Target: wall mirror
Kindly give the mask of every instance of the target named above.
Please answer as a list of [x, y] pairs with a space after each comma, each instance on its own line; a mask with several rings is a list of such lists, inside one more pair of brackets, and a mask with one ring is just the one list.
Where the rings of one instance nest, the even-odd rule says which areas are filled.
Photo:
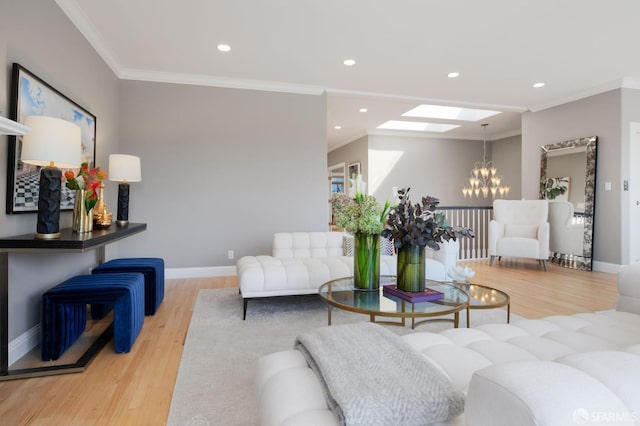
[[550, 262], [565, 267], [581, 270], [592, 270], [593, 231], [595, 208], [595, 193], [597, 137], [593, 136], [541, 146], [540, 198], [549, 200], [550, 248]]

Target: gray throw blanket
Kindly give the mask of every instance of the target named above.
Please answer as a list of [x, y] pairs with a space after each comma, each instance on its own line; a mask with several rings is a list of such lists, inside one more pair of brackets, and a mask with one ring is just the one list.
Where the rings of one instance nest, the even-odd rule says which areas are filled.
[[448, 419], [461, 414], [464, 408], [464, 395], [455, 389], [449, 379], [439, 370], [395, 334], [374, 323], [363, 323], [320, 328], [304, 333], [297, 337], [295, 347], [303, 353], [311, 367], [315, 371], [323, 385], [328, 404], [342, 425], [423, 425]]

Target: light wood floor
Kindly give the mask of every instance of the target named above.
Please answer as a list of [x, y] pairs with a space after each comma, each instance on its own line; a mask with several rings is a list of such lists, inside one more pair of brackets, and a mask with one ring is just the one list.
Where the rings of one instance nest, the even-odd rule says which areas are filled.
[[[112, 343], [106, 346], [83, 373], [13, 381], [0, 383], [0, 422], [4, 425], [31, 424], [79, 425], [96, 424], [131, 425], [161, 425], [166, 423], [173, 389], [184, 342], [197, 293], [200, 288], [238, 287], [235, 276], [218, 278], [170, 280], [166, 282], [165, 299], [155, 316], [145, 318], [145, 325], [129, 354], [114, 354]], [[552, 265], [546, 274], [535, 262], [526, 260], [504, 260], [498, 265], [490, 268], [487, 261], [467, 263], [477, 271], [473, 282], [499, 288], [511, 296], [512, 312], [525, 317], [534, 318], [555, 314], [568, 314], [587, 311], [611, 309], [615, 306], [616, 276], [612, 274], [574, 271]], [[239, 298], [238, 309], [242, 309]]]

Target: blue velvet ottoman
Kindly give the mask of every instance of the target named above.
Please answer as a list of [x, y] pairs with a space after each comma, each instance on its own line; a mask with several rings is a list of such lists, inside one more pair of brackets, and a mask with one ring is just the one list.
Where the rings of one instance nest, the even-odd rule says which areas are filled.
[[[145, 315], [154, 315], [164, 297], [164, 262], [162, 258], [123, 258], [121, 259], [114, 259], [106, 262], [98, 266], [92, 270], [92, 274], [128, 272], [138, 272], [144, 274], [145, 288]], [[92, 306], [92, 312], [96, 308]]]
[[96, 303], [112, 304], [114, 308], [114, 344], [116, 353], [129, 352], [141, 329], [144, 321], [144, 276], [140, 273], [120, 273], [116, 274], [82, 275], [73, 277], [47, 291], [42, 297], [41, 354], [44, 361], [58, 359], [78, 338], [84, 331], [86, 324], [86, 305]]

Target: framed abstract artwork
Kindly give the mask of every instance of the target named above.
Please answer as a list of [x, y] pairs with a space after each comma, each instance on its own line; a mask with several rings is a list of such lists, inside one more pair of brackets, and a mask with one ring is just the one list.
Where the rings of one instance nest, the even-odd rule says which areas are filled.
[[[11, 118], [16, 121], [22, 123], [27, 116], [34, 115], [49, 116], [66, 120], [79, 126], [81, 130], [82, 148], [82, 162], [95, 163], [96, 123], [96, 117], [88, 111], [29, 71], [19, 64], [14, 63], [12, 72], [11, 101]], [[10, 214], [36, 212], [38, 207], [39, 181], [40, 167], [26, 164], [21, 161], [22, 138], [19, 136], [9, 137], [6, 213]], [[68, 189], [63, 184], [60, 210], [68, 210], [73, 209], [74, 199], [74, 191]]]

